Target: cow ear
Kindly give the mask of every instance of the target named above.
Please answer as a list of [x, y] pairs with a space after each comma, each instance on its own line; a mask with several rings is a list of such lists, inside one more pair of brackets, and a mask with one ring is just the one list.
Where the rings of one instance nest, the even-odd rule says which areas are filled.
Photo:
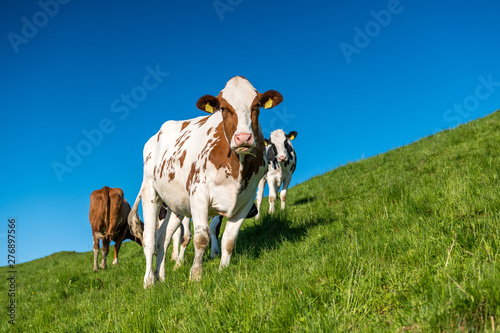
[[213, 96], [209, 95], [204, 95], [206, 96], [203, 96], [198, 100], [196, 105], [199, 109], [208, 113], [212, 113], [218, 110], [219, 110], [220, 104], [217, 98]]
[[278, 92], [273, 90], [270, 90], [266, 92], [262, 94], [261, 93], [259, 100], [261, 105], [266, 109], [268, 109], [276, 106], [281, 103], [283, 99], [282, 95]]
[[271, 144], [271, 141], [268, 139], [264, 138], [265, 144], [266, 146]]
[[294, 140], [296, 138], [297, 134], [297, 132], [296, 131], [292, 131], [286, 135], [287, 139], [292, 140]]

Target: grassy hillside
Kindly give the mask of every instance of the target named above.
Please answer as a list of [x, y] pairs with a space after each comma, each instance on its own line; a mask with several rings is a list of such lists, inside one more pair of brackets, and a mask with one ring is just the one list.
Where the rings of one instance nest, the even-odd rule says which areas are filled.
[[[259, 221], [248, 220], [244, 223], [230, 268], [218, 273], [219, 258], [212, 260], [205, 256], [203, 279], [200, 283], [188, 282], [189, 271], [194, 252], [191, 244], [187, 253], [188, 263], [174, 273], [172, 261], [168, 264], [167, 281], [145, 291], [141, 288], [145, 265], [142, 249], [134, 243], [123, 244], [119, 267], [92, 273], [92, 253], [59, 253], [18, 266], [16, 332], [200, 332], [366, 331], [492, 331], [500, 328], [500, 111], [487, 117], [424, 139], [403, 148], [341, 167], [296, 186], [289, 191], [287, 212], [264, 217]], [[0, 332], [9, 329], [6, 316], [2, 314]], [[1, 276], [7, 276], [7, 268], [0, 268]]]

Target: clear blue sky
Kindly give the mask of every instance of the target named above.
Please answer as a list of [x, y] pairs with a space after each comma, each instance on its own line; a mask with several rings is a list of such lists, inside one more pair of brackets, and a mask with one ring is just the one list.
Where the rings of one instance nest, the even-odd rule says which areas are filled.
[[[142, 147], [165, 121], [193, 118], [202, 114], [194, 105], [203, 94], [217, 94], [231, 76], [244, 75], [261, 92], [274, 88], [282, 93], [285, 101], [276, 108], [260, 112], [265, 137], [275, 128], [299, 132], [293, 144], [298, 154], [298, 166], [292, 185], [347, 163], [388, 151], [434, 133], [483, 116], [500, 108], [500, 3], [496, 1], [407, 0], [395, 1], [254, 1], [246, 0], [194, 1], [125, 1], [9, 0], [0, 2], [1, 124], [0, 215], [3, 225], [0, 229], [0, 265], [6, 265], [7, 250], [6, 239], [8, 217], [17, 220], [17, 261], [24, 262], [60, 251], [90, 251], [93, 245], [88, 217], [89, 197], [92, 191], [105, 185], [122, 188], [128, 201], [134, 202], [142, 180]], [[80, 152], [81, 160], [73, 156], [67, 163], [68, 149]], [[57, 175], [53, 165], [65, 166]], [[93, 144], [84, 134], [93, 134]], [[148, 73], [157, 71], [156, 78]]]

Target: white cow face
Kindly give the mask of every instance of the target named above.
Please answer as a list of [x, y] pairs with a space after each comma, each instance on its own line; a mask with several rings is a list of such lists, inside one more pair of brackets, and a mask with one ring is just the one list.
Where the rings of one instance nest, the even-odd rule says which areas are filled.
[[291, 155], [293, 148], [291, 141], [297, 136], [297, 132], [293, 131], [287, 134], [285, 134], [283, 130], [279, 129], [272, 132], [270, 136], [270, 139], [266, 139], [266, 145], [269, 146], [268, 151], [268, 159], [276, 158], [277, 162], [285, 162], [291, 160]]
[[225, 136], [232, 150], [239, 154], [250, 153], [252, 148], [256, 147], [256, 136], [260, 131], [259, 118], [260, 107], [271, 108], [281, 103], [283, 99], [282, 95], [278, 91], [270, 90], [262, 94], [255, 89], [249, 81], [239, 75], [230, 79], [224, 88], [217, 97], [206, 95], [200, 98], [197, 103], [197, 107], [202, 110], [211, 113], [218, 111], [222, 112], [223, 121], [223, 125]]

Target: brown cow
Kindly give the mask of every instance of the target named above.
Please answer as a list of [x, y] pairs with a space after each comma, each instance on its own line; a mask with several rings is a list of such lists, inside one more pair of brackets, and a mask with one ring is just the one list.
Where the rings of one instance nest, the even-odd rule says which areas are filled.
[[[111, 241], [115, 241], [113, 265], [117, 264], [118, 253], [122, 242], [126, 239], [130, 239], [142, 246], [141, 240], [133, 236], [130, 230], [127, 220], [131, 209], [129, 203], [125, 200], [123, 192], [120, 188], [110, 188], [106, 186], [101, 189], [93, 191], [90, 198], [90, 205], [89, 218], [92, 230], [93, 238], [94, 265], [93, 270], [98, 272], [99, 239], [102, 239], [102, 256], [101, 269], [107, 269], [106, 258], [109, 252], [109, 246]], [[143, 224], [141, 221], [141, 226], [143, 230]]]

